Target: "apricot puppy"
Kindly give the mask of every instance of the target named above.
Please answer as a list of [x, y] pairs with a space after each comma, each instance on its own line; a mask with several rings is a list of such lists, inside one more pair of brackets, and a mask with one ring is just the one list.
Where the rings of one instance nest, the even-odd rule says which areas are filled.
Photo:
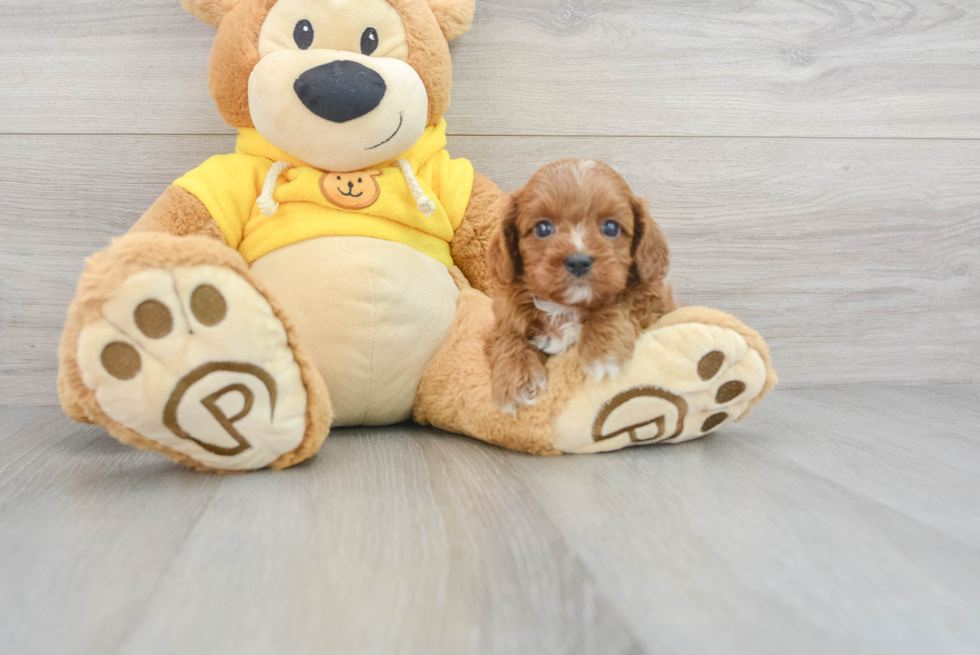
[[510, 196], [500, 229], [488, 254], [490, 271], [499, 284], [493, 306], [497, 325], [488, 346], [493, 373], [493, 399], [503, 412], [513, 414], [521, 407], [532, 405], [547, 385], [546, 356], [562, 354], [577, 346], [584, 372], [596, 380], [615, 375], [631, 359], [638, 334], [675, 308], [670, 288], [663, 282], [669, 267], [669, 249], [658, 225], [650, 218], [645, 202], [635, 196], [623, 178], [608, 165], [591, 160], [564, 159], [539, 170], [524, 188]]

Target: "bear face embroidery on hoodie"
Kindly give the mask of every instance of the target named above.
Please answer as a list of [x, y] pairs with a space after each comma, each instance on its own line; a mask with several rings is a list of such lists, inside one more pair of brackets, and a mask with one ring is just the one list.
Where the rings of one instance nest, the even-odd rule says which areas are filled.
[[345, 209], [366, 209], [375, 204], [381, 196], [381, 188], [376, 178], [383, 174], [377, 170], [369, 170], [355, 173], [337, 173], [329, 172], [324, 174], [320, 182], [321, 191], [326, 199], [338, 207]]

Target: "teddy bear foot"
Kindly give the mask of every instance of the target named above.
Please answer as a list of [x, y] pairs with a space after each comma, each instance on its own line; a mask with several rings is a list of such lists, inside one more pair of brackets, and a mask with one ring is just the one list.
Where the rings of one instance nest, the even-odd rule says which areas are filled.
[[[89, 419], [104, 426], [121, 441], [162, 452], [195, 468], [220, 471], [244, 471], [267, 467], [282, 468], [312, 455], [319, 447], [329, 427], [329, 404], [321, 382], [309, 385], [311, 370], [303, 368], [283, 322], [264, 295], [238, 271], [221, 265], [180, 265], [169, 268], [148, 268], [131, 273], [94, 304], [77, 337], [74, 362], [89, 399], [82, 404]], [[99, 284], [99, 280], [83, 279], [82, 288]]]
[[633, 360], [615, 377], [601, 382], [587, 381], [567, 405], [557, 422], [554, 448], [565, 453], [583, 454], [612, 451], [634, 446], [689, 441], [710, 434], [726, 424], [746, 417], [751, 409], [778, 382], [770, 363], [768, 350], [760, 337], [730, 316], [704, 308], [687, 308], [668, 316], [639, 338]]

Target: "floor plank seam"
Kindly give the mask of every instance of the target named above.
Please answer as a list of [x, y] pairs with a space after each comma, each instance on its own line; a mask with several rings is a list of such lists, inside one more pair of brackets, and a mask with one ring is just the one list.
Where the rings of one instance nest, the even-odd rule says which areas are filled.
[[869, 495], [861, 490], [848, 486], [823, 474], [817, 470], [809, 467], [797, 461], [785, 457], [774, 451], [770, 450], [759, 444], [747, 440], [743, 442], [749, 449], [756, 451], [776, 460], [781, 464], [792, 468], [811, 478], [819, 480], [868, 505], [880, 508], [897, 517], [916, 526], [922, 530], [930, 533], [937, 538], [952, 542], [962, 547], [980, 553], [980, 545], [970, 542], [923, 521], [882, 500]]
[[222, 485], [227, 478], [222, 477], [217, 480], [206, 503], [201, 509], [199, 514], [189, 526], [179, 547], [173, 550], [173, 554], [144, 598], [137, 616], [130, 623], [125, 633], [121, 635], [116, 646], [111, 652], [115, 655], [119, 655], [145, 622], [150, 611], [150, 607], [159, 588], [164, 582], [175, 564], [186, 550], [196, 529], [208, 512]]
[[[500, 470], [505, 471], [511, 480], [507, 486], [509, 491], [518, 495], [527, 515], [525, 519], [547, 533], [551, 533], [560, 539], [560, 546], [572, 563], [579, 568], [589, 584], [595, 601], [601, 601], [606, 611], [612, 612], [626, 634], [628, 642], [642, 648], [643, 642], [633, 628], [628, 616], [624, 613], [615, 600], [600, 583], [600, 578], [586, 560], [578, 545], [573, 543], [546, 509], [535, 497], [532, 491], [510, 462], [515, 453], [496, 446], [486, 446], [491, 450], [487, 454]], [[465, 450], [474, 444], [463, 436], [439, 432], [454, 439], [448, 441], [440, 440], [436, 442], [436, 448], [448, 448], [452, 450]], [[419, 441], [418, 444], [422, 451], [426, 469], [429, 470], [428, 453], [432, 447], [432, 443]], [[440, 517], [444, 522], [445, 518], [440, 508]], [[521, 458], [528, 455], [516, 454]], [[518, 493], [519, 488], [525, 493]]]

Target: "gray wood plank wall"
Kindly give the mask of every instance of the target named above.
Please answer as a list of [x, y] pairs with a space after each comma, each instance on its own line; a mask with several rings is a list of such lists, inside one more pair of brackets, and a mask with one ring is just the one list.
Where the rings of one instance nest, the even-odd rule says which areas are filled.
[[[679, 3], [662, 0], [479, 0], [475, 30], [453, 44], [456, 86], [449, 120], [453, 155], [467, 157], [504, 188], [517, 188], [537, 167], [562, 156], [593, 156], [613, 163], [650, 202], [674, 249], [673, 280], [683, 303], [716, 306], [743, 318], [770, 340], [784, 383], [796, 387], [876, 382], [903, 383], [980, 381], [980, 9], [974, 0], [887, 2], [806, 1]], [[0, 297], [0, 404], [54, 404], [55, 350], [61, 323], [84, 258], [124, 231], [171, 181], [209, 156], [233, 148], [232, 132], [218, 117], [205, 87], [212, 30], [184, 13], [176, 0], [0, 0]]]

